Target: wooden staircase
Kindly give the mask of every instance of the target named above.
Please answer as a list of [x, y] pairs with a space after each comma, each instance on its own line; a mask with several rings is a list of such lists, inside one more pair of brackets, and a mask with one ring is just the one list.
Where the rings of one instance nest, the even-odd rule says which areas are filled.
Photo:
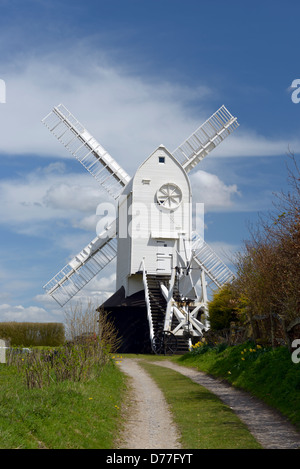
[[[166, 308], [167, 304], [165, 299], [161, 291], [160, 283], [164, 283], [168, 288], [169, 284], [170, 276], [166, 276], [151, 274], [147, 274], [147, 281], [151, 313], [153, 332], [154, 337], [161, 333], [164, 328], [164, 324]], [[174, 353], [178, 354], [182, 354], [188, 352], [188, 340], [181, 336], [176, 336], [176, 338], [172, 338], [176, 341], [176, 346], [174, 345]], [[172, 322], [172, 331], [178, 324], [177, 319], [174, 314]], [[179, 298], [178, 290], [177, 292], [175, 287], [173, 296], [175, 300]]]

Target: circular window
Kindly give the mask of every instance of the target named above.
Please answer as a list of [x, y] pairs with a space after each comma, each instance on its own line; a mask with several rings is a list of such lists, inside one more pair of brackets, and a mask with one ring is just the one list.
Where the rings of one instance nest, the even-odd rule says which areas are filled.
[[158, 190], [156, 195], [158, 203], [158, 204], [167, 209], [172, 210], [176, 209], [180, 204], [182, 200], [182, 193], [179, 187], [176, 185], [172, 183], [168, 183], [163, 185]]

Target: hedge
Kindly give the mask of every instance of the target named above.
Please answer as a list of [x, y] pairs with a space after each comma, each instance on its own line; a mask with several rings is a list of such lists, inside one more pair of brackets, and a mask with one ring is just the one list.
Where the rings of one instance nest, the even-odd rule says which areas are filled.
[[64, 343], [65, 339], [65, 331], [63, 323], [47, 323], [17, 322], [0, 322], [0, 338], [9, 340], [11, 346], [21, 346], [25, 347], [36, 346], [58, 346]]

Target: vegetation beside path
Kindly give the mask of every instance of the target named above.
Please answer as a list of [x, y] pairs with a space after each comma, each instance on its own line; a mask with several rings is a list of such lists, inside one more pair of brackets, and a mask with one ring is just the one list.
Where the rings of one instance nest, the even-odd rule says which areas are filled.
[[183, 448], [192, 449], [258, 449], [262, 447], [255, 439], [247, 428], [229, 407], [222, 403], [220, 399], [202, 386], [195, 383], [181, 374], [172, 370], [157, 366], [148, 361], [141, 360], [140, 363], [156, 382], [163, 392], [172, 412], [174, 420], [178, 428], [181, 435], [181, 443]]
[[175, 359], [181, 365], [190, 366], [219, 378], [225, 379], [234, 386], [244, 389], [279, 411], [300, 430], [300, 363], [293, 363], [291, 354], [286, 347], [264, 347], [251, 342], [228, 347], [222, 350], [221, 345], [216, 347], [200, 344], [191, 352]]
[[53, 383], [42, 388], [28, 388], [24, 383], [24, 377], [15, 366], [11, 365], [0, 364], [0, 449], [113, 449], [114, 442], [120, 423], [120, 417], [121, 402], [125, 392], [125, 380], [124, 376], [111, 359], [103, 367], [100, 374], [97, 374], [89, 380], [76, 382], [68, 380]]
[[[259, 347], [251, 342], [232, 347], [199, 345], [185, 355], [168, 357], [152, 355], [125, 355], [134, 358], [141, 358], [140, 362], [148, 371], [162, 389], [174, 413], [174, 418], [181, 432], [183, 446], [190, 449], [203, 448], [255, 448], [260, 447], [245, 426], [226, 405], [220, 402], [218, 398], [204, 388], [172, 370], [152, 365], [152, 361], [168, 359], [185, 366], [190, 366], [230, 382], [235, 386], [245, 389], [280, 411], [300, 429], [300, 363], [293, 363], [291, 356], [286, 347], [271, 348]], [[49, 374], [49, 379], [42, 388], [29, 386], [22, 368], [23, 357], [18, 366], [0, 364], [0, 449], [36, 449], [40, 448], [57, 449], [113, 449], [119, 430], [123, 424], [122, 403], [127, 392], [126, 379], [115, 363], [122, 358], [116, 354], [105, 359], [100, 368], [86, 378], [78, 381], [68, 379], [53, 381], [54, 374]], [[26, 361], [24, 356], [24, 372], [26, 368]]]

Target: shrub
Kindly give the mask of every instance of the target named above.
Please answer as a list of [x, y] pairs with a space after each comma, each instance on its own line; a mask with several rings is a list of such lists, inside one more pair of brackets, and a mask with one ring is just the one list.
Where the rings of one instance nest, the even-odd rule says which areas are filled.
[[225, 329], [230, 327], [230, 323], [237, 320], [238, 301], [234, 293], [233, 287], [230, 285], [224, 285], [221, 289], [214, 293], [213, 299], [209, 302], [209, 318], [210, 326], [212, 330], [220, 330]]
[[85, 306], [80, 302], [70, 306], [65, 312], [65, 321], [68, 340], [76, 343], [83, 342], [93, 341], [95, 338], [101, 340], [102, 346], [112, 353], [116, 352], [120, 344], [121, 339], [118, 335], [118, 332], [113, 322], [110, 318], [108, 312], [102, 311], [97, 311], [97, 308], [90, 300], [86, 306]]
[[9, 364], [13, 364], [17, 366], [19, 371], [23, 374], [25, 383], [28, 388], [42, 388], [52, 383], [66, 381], [71, 381], [75, 382], [86, 381], [93, 377], [99, 375], [103, 367], [110, 358], [99, 341], [95, 341], [88, 344], [77, 344], [69, 343], [52, 350], [38, 349], [34, 349], [29, 353], [25, 354], [21, 353], [17, 353], [18, 349], [12, 350], [10, 357]]

